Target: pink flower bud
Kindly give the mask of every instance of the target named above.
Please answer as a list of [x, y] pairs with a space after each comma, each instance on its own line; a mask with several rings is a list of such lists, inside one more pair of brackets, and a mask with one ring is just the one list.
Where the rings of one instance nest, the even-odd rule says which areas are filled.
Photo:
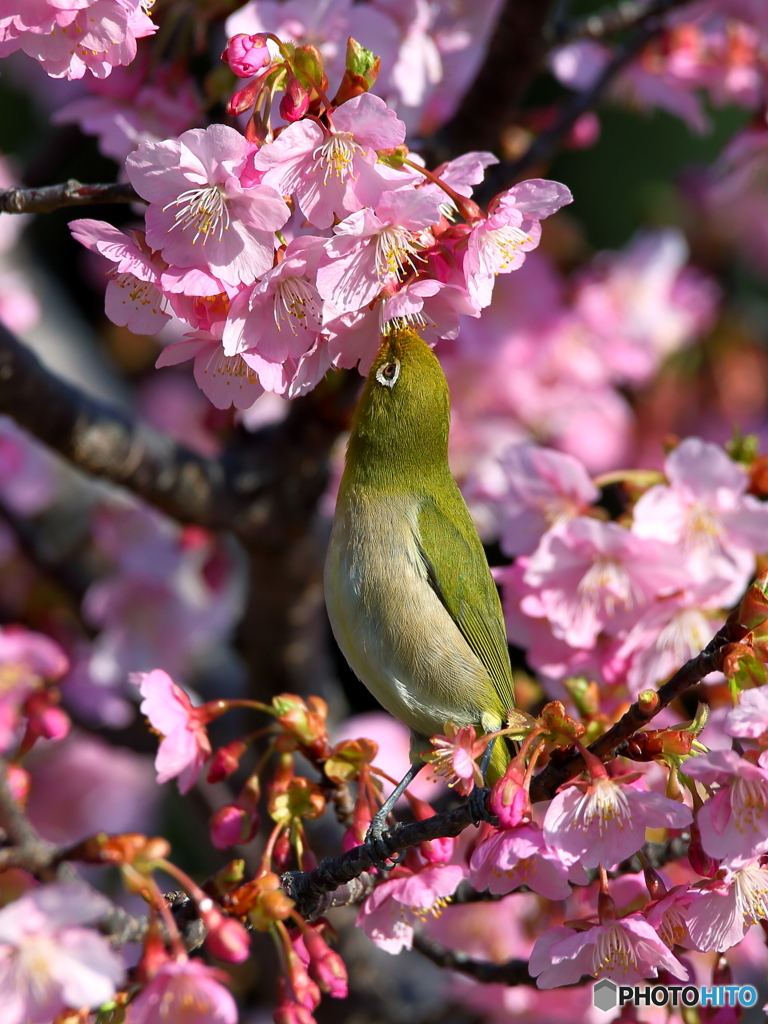
[[58, 700], [58, 691], [43, 690], [29, 697], [24, 706], [24, 712], [28, 717], [28, 729], [33, 736], [54, 740], [60, 740], [67, 736], [70, 730], [71, 724], [69, 716], [52, 701]]
[[504, 776], [496, 782], [492, 788], [488, 803], [489, 809], [499, 819], [499, 826], [503, 829], [510, 829], [520, 824], [531, 820], [532, 812], [529, 795], [524, 785], [524, 776], [515, 760], [511, 761]]
[[348, 980], [346, 968], [341, 957], [330, 948], [318, 932], [310, 928], [303, 935], [305, 946], [310, 957], [309, 974], [323, 991], [335, 998], [343, 999], [347, 997], [348, 991]]
[[309, 94], [295, 76], [289, 76], [285, 91], [279, 105], [280, 116], [285, 120], [291, 122], [298, 121], [306, 115], [309, 107]]
[[291, 1000], [284, 1000], [277, 1008], [274, 1012], [273, 1017], [275, 1024], [316, 1024], [315, 1018], [309, 1010], [295, 1002]]
[[239, 963], [247, 959], [250, 951], [250, 939], [244, 926], [238, 921], [233, 918], [225, 916], [211, 901], [211, 906], [204, 909], [201, 900], [200, 911], [200, 916], [207, 929], [207, 936], [205, 942], [206, 947], [211, 954], [217, 958], [226, 962]]
[[232, 804], [222, 806], [213, 814], [210, 821], [211, 839], [214, 846], [218, 849], [226, 849], [236, 844], [250, 841], [254, 836], [258, 828], [259, 822], [258, 814], [254, 811], [249, 812]]
[[248, 78], [254, 75], [270, 61], [271, 57], [267, 44], [265, 34], [259, 33], [252, 35], [241, 33], [230, 38], [221, 59], [229, 64], [232, 71], [239, 77]]
[[208, 783], [214, 783], [222, 781], [235, 772], [239, 767], [240, 759], [247, 748], [247, 743], [241, 740], [236, 740], [219, 748], [214, 754], [210, 763], [207, 778]]
[[720, 862], [709, 855], [703, 849], [699, 825], [695, 822], [690, 825], [690, 833], [691, 837], [688, 852], [688, 858], [692, 868], [701, 876], [711, 878], [719, 871]]

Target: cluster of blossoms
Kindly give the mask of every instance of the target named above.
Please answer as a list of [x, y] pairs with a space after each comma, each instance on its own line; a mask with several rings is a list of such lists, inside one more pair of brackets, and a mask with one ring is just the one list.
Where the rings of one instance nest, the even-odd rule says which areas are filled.
[[[72, 222], [73, 236], [116, 266], [106, 294], [106, 313], [116, 323], [139, 333], [157, 333], [174, 317], [187, 332], [162, 352], [157, 364], [163, 367], [193, 358], [195, 380], [217, 407], [248, 409], [264, 390], [292, 397], [314, 386], [331, 367], [369, 367], [380, 331], [393, 319], [423, 325], [430, 340], [457, 336], [461, 313], [476, 316], [490, 304], [495, 277], [518, 268], [540, 239], [540, 222], [572, 199], [564, 185], [536, 180], [525, 182], [496, 197], [485, 215], [468, 198], [494, 156], [469, 153], [432, 174], [405, 156], [406, 126], [383, 101], [366, 90], [376, 77], [373, 56], [350, 41], [344, 80], [356, 83], [351, 96], [335, 105], [308, 83], [327, 80], [315, 48], [282, 46], [279, 58], [272, 55], [262, 36], [232, 38], [224, 57], [239, 74], [259, 73], [229, 104], [243, 113], [256, 104], [245, 136], [224, 124], [183, 132], [177, 140], [143, 141], [126, 161], [127, 177], [148, 205], [145, 231], [126, 234], [102, 222], [86, 219]], [[259, 112], [265, 90], [270, 98], [279, 83], [285, 91], [279, 108], [287, 123], [275, 131]]]
[[152, 34], [157, 30], [148, 14], [154, 0], [4, 0], [0, 6], [0, 56], [6, 56], [19, 49], [36, 59], [51, 77], [81, 78], [87, 70], [99, 78], [106, 78], [114, 67], [131, 63], [136, 56], [138, 39]]

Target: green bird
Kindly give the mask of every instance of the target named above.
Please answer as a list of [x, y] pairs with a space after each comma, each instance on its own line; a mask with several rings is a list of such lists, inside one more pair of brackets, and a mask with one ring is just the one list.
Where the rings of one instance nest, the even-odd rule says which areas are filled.
[[[396, 791], [398, 796], [423, 765], [431, 735], [444, 733], [446, 721], [475, 726], [481, 734], [501, 729], [514, 702], [513, 681], [501, 605], [480, 538], [447, 462], [450, 404], [448, 384], [436, 356], [416, 331], [405, 327], [385, 335], [366, 380], [352, 423], [325, 570], [325, 597], [333, 633], [350, 667], [384, 708], [411, 729], [411, 770]], [[504, 743], [494, 743], [487, 768], [489, 782], [501, 776], [509, 758]], [[390, 798], [374, 820], [373, 833], [380, 833], [395, 799]]]

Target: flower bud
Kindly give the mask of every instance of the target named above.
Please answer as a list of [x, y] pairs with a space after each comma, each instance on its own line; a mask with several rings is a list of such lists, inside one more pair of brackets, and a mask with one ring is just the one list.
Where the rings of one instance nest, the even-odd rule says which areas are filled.
[[287, 955], [287, 964], [289, 981], [296, 999], [303, 1007], [310, 1011], [314, 1010], [319, 1003], [321, 997], [319, 988], [315, 981], [311, 978], [301, 958], [294, 950]]
[[340, 956], [330, 948], [320, 934], [315, 929], [309, 928], [303, 934], [305, 946], [310, 958], [309, 967], [310, 977], [317, 983], [321, 990], [329, 994], [334, 998], [345, 999], [348, 993], [348, 980], [346, 968]]
[[71, 723], [68, 715], [57, 705], [58, 697], [58, 690], [43, 690], [32, 694], [24, 704], [24, 712], [28, 718], [28, 731], [35, 738], [40, 737], [53, 740], [60, 740], [66, 737], [70, 731]]
[[218, 959], [228, 962], [239, 963], [247, 959], [250, 951], [250, 939], [244, 926], [238, 921], [223, 914], [210, 898], [200, 902], [198, 908], [200, 916], [207, 930], [205, 945], [209, 952]]
[[229, 39], [222, 58], [238, 77], [248, 78], [254, 75], [270, 61], [271, 57], [267, 44], [266, 36], [263, 32], [252, 35], [240, 33]]
[[524, 774], [516, 758], [509, 763], [504, 776], [493, 785], [488, 801], [489, 812], [497, 816], [501, 829], [510, 829], [522, 823], [530, 821], [532, 816], [532, 811], [529, 794], [524, 784]]
[[702, 844], [700, 829], [695, 821], [690, 827], [690, 833], [691, 837], [688, 852], [688, 858], [692, 868], [701, 876], [710, 878], [714, 877], [719, 869], [720, 863], [704, 851]]
[[15, 801], [23, 806], [26, 802], [29, 794], [31, 782], [29, 774], [25, 769], [18, 765], [10, 763], [7, 768], [6, 781], [12, 796]]
[[240, 760], [249, 745], [244, 741], [239, 739], [217, 749], [212, 758], [208, 769], [207, 781], [213, 784], [224, 780], [234, 773], [239, 768]]
[[259, 818], [257, 813], [240, 808], [233, 804], [228, 804], [218, 809], [212, 816], [210, 820], [211, 840], [216, 849], [225, 849], [236, 844], [249, 842], [255, 835], [259, 825]]
[[284, 94], [279, 105], [279, 112], [281, 117], [288, 122], [298, 121], [305, 116], [309, 108], [310, 97], [308, 92], [294, 75], [289, 75], [285, 88]]
[[315, 1018], [309, 1010], [292, 1000], [284, 1000], [273, 1013], [273, 1017], [275, 1024], [316, 1024]]

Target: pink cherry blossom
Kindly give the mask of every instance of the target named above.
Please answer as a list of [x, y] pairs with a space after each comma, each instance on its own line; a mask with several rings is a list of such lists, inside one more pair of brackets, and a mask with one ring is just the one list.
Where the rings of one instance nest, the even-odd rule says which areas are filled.
[[228, 980], [224, 972], [208, 965], [197, 959], [178, 961], [168, 961], [161, 965], [154, 977], [129, 1004], [126, 1020], [128, 1024], [166, 1024], [170, 1020], [183, 1018], [186, 1024], [237, 1024], [239, 1017], [234, 999], [222, 983]]
[[281, 262], [265, 274], [257, 284], [242, 291], [232, 303], [222, 337], [225, 355], [229, 356], [246, 351], [255, 352], [266, 361], [281, 364], [291, 357], [299, 359], [317, 343], [322, 329], [322, 302], [316, 286], [316, 273], [325, 239], [303, 236], [290, 242]]
[[738, 705], [727, 713], [724, 728], [729, 735], [734, 736], [762, 740], [768, 732], [768, 688], [761, 686], [753, 689], [741, 692]]
[[146, 214], [147, 242], [152, 248], [160, 251], [167, 263], [177, 266], [202, 268], [228, 284], [250, 283], [272, 267], [276, 243], [275, 234], [288, 220], [290, 212], [280, 195], [267, 185], [254, 185], [247, 166], [252, 147], [235, 129], [215, 123], [205, 129], [193, 129], [182, 134], [177, 141], [144, 142], [126, 160], [127, 177], [141, 196], [150, 202]]
[[754, 569], [754, 555], [768, 549], [768, 506], [746, 492], [748, 483], [745, 471], [728, 457], [720, 446], [692, 437], [684, 440], [666, 459], [665, 470], [669, 483], [654, 486], [643, 495], [635, 506], [632, 530], [639, 537], [662, 540], [678, 546], [686, 555], [686, 565], [693, 582], [704, 582], [714, 577], [731, 581], [731, 585], [721, 596], [726, 607], [741, 596]]
[[440, 198], [421, 190], [405, 189], [383, 193], [374, 210], [364, 209], [348, 217], [334, 228], [334, 237], [325, 244], [325, 255], [321, 258], [317, 274], [317, 286], [321, 296], [332, 304], [338, 313], [352, 312], [372, 302], [386, 284], [416, 270], [419, 250], [425, 246], [419, 235], [440, 220]]
[[67, 657], [57, 643], [45, 635], [27, 630], [21, 627], [7, 626], [0, 630], [0, 752], [6, 753], [13, 745], [23, 721], [22, 716], [25, 703], [35, 694], [43, 694], [44, 680], [57, 680], [66, 673], [69, 665]]
[[695, 945], [690, 938], [687, 921], [690, 909], [700, 897], [700, 890], [690, 887], [687, 883], [676, 887], [648, 906], [643, 913], [649, 923], [668, 947], [673, 950], [676, 945], [688, 947]]
[[741, 942], [748, 928], [759, 921], [768, 919], [768, 871], [754, 860], [733, 870], [726, 870], [725, 877], [704, 883], [696, 887], [700, 895], [686, 912], [686, 923], [691, 942], [695, 948], [706, 951], [713, 950], [722, 952]]
[[151, 66], [148, 60], [139, 57], [128, 69], [116, 68], [107, 79], [88, 79], [89, 95], [75, 100], [54, 112], [51, 119], [54, 124], [77, 124], [83, 133], [97, 137], [99, 151], [122, 165], [129, 154], [143, 141], [159, 141], [174, 136], [200, 123], [203, 117], [203, 103], [192, 79], [172, 68]]
[[415, 874], [410, 873], [397, 878], [391, 878], [378, 886], [363, 904], [357, 918], [356, 925], [361, 928], [377, 946], [392, 954], [396, 954], [412, 947], [414, 924], [430, 915], [438, 916], [448, 897], [452, 896], [465, 874], [465, 869], [459, 865], [430, 866]]
[[531, 554], [536, 548], [543, 534], [551, 527], [580, 515], [599, 497], [599, 493], [580, 461], [569, 455], [529, 443], [522, 443], [508, 447], [498, 460], [504, 475], [504, 489], [495, 495], [498, 519], [501, 525], [501, 547], [509, 555]]
[[110, 320], [120, 326], [127, 326], [134, 334], [154, 334], [160, 331], [171, 318], [167, 300], [159, 288], [163, 266], [158, 265], [144, 241], [144, 233], [134, 232], [132, 238], [105, 222], [88, 219], [76, 219], [69, 224], [73, 237], [87, 248], [100, 254], [115, 264], [114, 274], [108, 283], [105, 298], [105, 311]]
[[731, 750], [716, 750], [708, 754], [687, 759], [683, 770], [694, 779], [708, 785], [718, 784], [719, 788], [699, 809], [697, 819], [705, 852], [714, 858], [727, 860], [733, 865], [739, 865], [768, 850], [768, 771], [749, 762]]
[[[213, 330], [199, 330], [186, 335], [183, 340], [173, 343], [161, 352], [156, 362], [156, 367], [171, 366], [194, 358], [194, 378], [200, 388], [216, 408], [225, 409], [233, 406], [237, 409], [248, 409], [264, 392], [265, 388], [255, 370], [238, 354], [227, 356], [222, 345], [224, 322], [213, 324]], [[284, 390], [282, 369], [278, 366], [271, 367]]]
[[614, 633], [630, 614], [636, 615], [652, 600], [680, 589], [685, 583], [680, 556], [674, 548], [659, 541], [641, 538], [615, 523], [583, 517], [578, 517], [545, 534], [529, 561], [522, 580], [536, 592], [522, 598], [520, 605], [523, 612], [534, 617], [546, 617], [551, 624], [553, 635], [574, 647], [592, 648], [602, 630]]
[[533, 891], [553, 900], [567, 899], [571, 892], [568, 882], [570, 863], [557, 849], [548, 847], [542, 832], [537, 825], [528, 823], [501, 831], [494, 831], [476, 847], [471, 856], [468, 878], [475, 889], [482, 891], [486, 889], [494, 894], [506, 894], [525, 884]]
[[457, 792], [464, 796], [468, 795], [476, 785], [483, 786], [483, 778], [476, 760], [486, 748], [486, 742], [477, 739], [473, 725], [458, 727], [452, 722], [447, 722], [446, 727], [446, 734], [432, 737], [433, 754], [429, 757], [436, 775], [444, 779], [449, 787], [455, 787]]
[[211, 755], [211, 746], [204, 723], [196, 712], [185, 692], [177, 686], [166, 672], [158, 669], [151, 672], [134, 673], [130, 680], [138, 685], [144, 699], [139, 709], [149, 719], [150, 723], [162, 736], [155, 762], [158, 783], [163, 783], [177, 776], [180, 793], [186, 793], [194, 786], [204, 762]]
[[489, 211], [489, 216], [475, 227], [469, 235], [464, 267], [470, 297], [477, 308], [482, 309], [490, 304], [495, 276], [516, 270], [523, 262], [526, 253], [538, 245], [541, 232], [540, 222], [573, 200], [570, 191], [560, 183], [533, 178], [515, 186], [497, 198]]
[[110, 902], [82, 882], [69, 882], [42, 886], [27, 891], [20, 898], [6, 904], [0, 911], [0, 989], [3, 994], [2, 1017], [4, 1024], [43, 1024], [54, 1019], [65, 1010], [95, 1009], [112, 998], [125, 976], [121, 958], [111, 949], [107, 940], [94, 929], [82, 926], [96, 922], [110, 910]]
[[658, 969], [666, 970], [676, 978], [685, 980], [689, 977], [687, 969], [670, 951], [645, 918], [638, 914], [632, 914], [622, 919], [594, 926], [584, 931], [579, 931], [563, 926], [557, 926], [538, 938], [531, 953], [529, 967], [531, 974], [536, 977], [538, 987], [546, 989], [577, 983], [584, 974], [598, 978], [606, 977], [620, 984], [631, 984], [658, 976]]
[[308, 220], [317, 228], [330, 228], [335, 215], [340, 218], [375, 205], [383, 192], [394, 185], [376, 169], [376, 150], [395, 147], [403, 142], [406, 128], [378, 97], [365, 93], [346, 102], [333, 111], [333, 128], [326, 129], [309, 119], [289, 124], [274, 142], [261, 148], [253, 160], [254, 169], [264, 172], [262, 182], [282, 194], [293, 194]]
[[612, 867], [629, 857], [643, 846], [646, 827], [682, 828], [691, 823], [692, 815], [689, 808], [660, 794], [628, 784], [635, 776], [611, 778], [607, 773], [592, 779], [590, 783], [567, 787], [554, 797], [545, 815], [543, 833], [546, 843], [572, 862], [579, 861], [586, 867]]
[[157, 29], [146, 13], [146, 5], [140, 0], [4, 0], [0, 13], [0, 57], [20, 49], [38, 61], [52, 78], [81, 79], [87, 70], [100, 79], [107, 77], [114, 66], [131, 64], [136, 55], [136, 40], [154, 33]]

